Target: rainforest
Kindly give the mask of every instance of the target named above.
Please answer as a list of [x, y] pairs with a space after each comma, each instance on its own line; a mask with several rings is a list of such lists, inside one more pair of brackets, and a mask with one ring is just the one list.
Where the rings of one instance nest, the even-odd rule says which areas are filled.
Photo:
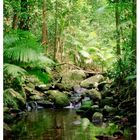
[[3, 82], [4, 86], [3, 93], [3, 138], [6, 140], [24, 140], [28, 139], [33, 140], [136, 140], [136, 49], [136, 0], [40, 0], [4, 0], [3, 5], [3, 60]]

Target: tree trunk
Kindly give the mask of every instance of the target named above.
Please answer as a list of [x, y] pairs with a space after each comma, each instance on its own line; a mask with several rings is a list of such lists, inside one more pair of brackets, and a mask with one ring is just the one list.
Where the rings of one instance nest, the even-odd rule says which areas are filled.
[[116, 24], [116, 41], [117, 47], [116, 45], [117, 49], [116, 54], [119, 55], [121, 54], [120, 43], [120, 28], [119, 30], [120, 21], [119, 8], [118, 9], [119, 0], [116, 0], [115, 12]]
[[42, 29], [42, 45], [44, 45], [48, 44], [48, 40], [47, 31], [46, 18], [46, 0], [43, 0], [42, 13], [42, 22], [43, 20]]
[[12, 26], [13, 29], [17, 29], [18, 21], [18, 17], [17, 10], [14, 9], [13, 11], [14, 13]]
[[131, 43], [132, 41], [131, 50], [134, 51], [134, 55], [136, 55], [136, 0], [133, 0], [132, 7], [132, 15], [133, 13], [132, 17], [132, 21], [133, 25], [132, 30], [132, 40]]
[[29, 30], [29, 20], [28, 7], [27, 0], [21, 0], [21, 14], [19, 28], [22, 30]]
[[58, 37], [57, 38], [58, 35], [58, 26], [57, 19], [58, 5], [58, 1], [56, 0], [55, 7], [55, 33], [54, 46], [54, 57], [53, 58], [55, 62], [56, 60], [57, 47], [57, 43]]

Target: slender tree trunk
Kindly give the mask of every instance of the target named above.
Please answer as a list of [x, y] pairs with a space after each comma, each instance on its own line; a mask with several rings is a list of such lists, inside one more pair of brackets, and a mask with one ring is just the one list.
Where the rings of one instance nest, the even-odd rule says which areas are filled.
[[132, 40], [131, 43], [132, 41], [131, 50], [134, 51], [134, 55], [136, 55], [136, 0], [133, 0], [132, 7], [132, 15], [133, 13], [132, 17], [132, 21], [133, 25], [132, 30]]
[[21, 14], [19, 28], [22, 30], [29, 30], [29, 18], [28, 9], [28, 5], [27, 0], [21, 0]]
[[14, 11], [13, 21], [12, 26], [13, 29], [17, 29], [18, 21], [18, 17], [17, 10], [14, 9], [13, 11]]
[[55, 34], [54, 47], [54, 55], [53, 59], [56, 60], [57, 47], [57, 43], [58, 37], [57, 38], [58, 34], [58, 26], [57, 19], [58, 5], [58, 1], [56, 0], [55, 7]]
[[48, 44], [48, 38], [47, 31], [46, 18], [46, 0], [43, 0], [42, 13], [42, 22], [43, 20], [42, 29], [42, 45], [44, 45]]
[[116, 54], [119, 55], [121, 54], [120, 43], [120, 31], [119, 27], [120, 23], [120, 17], [118, 5], [119, 4], [119, 0], [116, 0], [115, 12], [116, 24], [116, 35], [117, 33], [116, 37], [116, 41], [117, 47], [116, 45], [117, 49]]

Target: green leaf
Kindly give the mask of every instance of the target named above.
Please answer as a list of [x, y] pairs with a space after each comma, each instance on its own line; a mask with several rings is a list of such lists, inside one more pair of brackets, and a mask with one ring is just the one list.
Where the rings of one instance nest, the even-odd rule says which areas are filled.
[[4, 73], [8, 75], [11, 75], [13, 77], [17, 77], [23, 75], [25, 75], [27, 73], [26, 70], [25, 70], [22, 68], [18, 66], [11, 64], [5, 63], [4, 66]]

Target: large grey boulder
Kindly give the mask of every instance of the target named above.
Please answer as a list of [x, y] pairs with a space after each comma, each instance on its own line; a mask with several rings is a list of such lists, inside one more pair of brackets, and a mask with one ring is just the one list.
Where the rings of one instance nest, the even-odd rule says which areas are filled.
[[102, 82], [104, 79], [105, 78], [101, 75], [96, 75], [91, 77], [90, 77], [84, 80], [80, 83], [81, 87], [86, 88], [94, 88], [98, 86], [98, 83]]

